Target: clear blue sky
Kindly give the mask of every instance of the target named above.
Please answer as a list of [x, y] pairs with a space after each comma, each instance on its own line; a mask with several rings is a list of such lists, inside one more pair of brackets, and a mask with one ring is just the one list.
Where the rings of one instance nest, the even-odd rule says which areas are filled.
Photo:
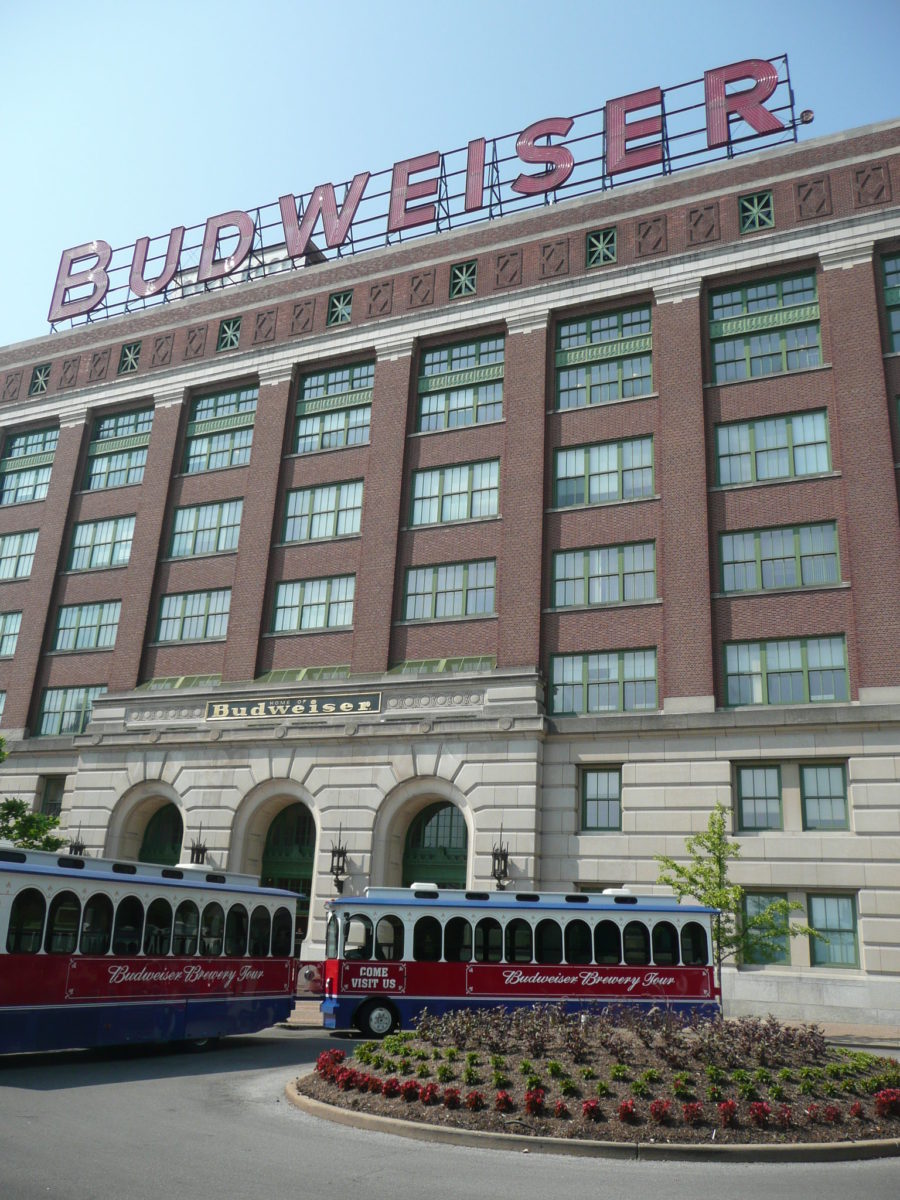
[[602, 106], [605, 100], [653, 85], [670, 86], [739, 59], [788, 53], [797, 107], [815, 110], [815, 123], [801, 132], [805, 139], [900, 116], [900, 0], [755, 0], [751, 3], [668, 0], [468, 0], [418, 1], [199, 0], [6, 0], [0, 6], [0, 111], [2, 252], [0, 256], [0, 345], [42, 335], [62, 249], [99, 237], [118, 247], [233, 208], [245, 209], [368, 169], [375, 172], [421, 152], [455, 149], [472, 138], [516, 132], [540, 117], [570, 115]]

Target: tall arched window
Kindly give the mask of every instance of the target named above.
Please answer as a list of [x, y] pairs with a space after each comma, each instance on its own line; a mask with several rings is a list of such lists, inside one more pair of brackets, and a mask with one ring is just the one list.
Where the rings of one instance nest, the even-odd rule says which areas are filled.
[[260, 882], [262, 886], [282, 888], [300, 893], [302, 898], [297, 902], [296, 933], [298, 941], [306, 936], [315, 853], [316, 829], [310, 810], [304, 804], [297, 802], [285, 808], [273, 819], [267, 834], [263, 858]]
[[155, 812], [147, 824], [137, 861], [167, 866], [174, 866], [180, 861], [183, 837], [183, 820], [175, 803], [168, 803]]
[[415, 817], [408, 830], [403, 860], [403, 887], [418, 881], [429, 881], [444, 887], [465, 887], [468, 837], [465, 821], [459, 809], [450, 802], [438, 802], [427, 807]]

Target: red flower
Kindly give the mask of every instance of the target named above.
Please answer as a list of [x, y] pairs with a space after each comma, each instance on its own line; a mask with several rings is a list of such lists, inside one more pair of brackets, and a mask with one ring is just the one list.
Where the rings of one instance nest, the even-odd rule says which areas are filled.
[[585, 1119], [597, 1122], [602, 1119], [603, 1114], [598, 1099], [588, 1099], [582, 1102], [582, 1115]]
[[438, 1096], [437, 1084], [430, 1082], [422, 1086], [419, 1097], [422, 1105], [429, 1105], [437, 1102]]
[[485, 1107], [485, 1102], [483, 1094], [478, 1091], [473, 1090], [468, 1093], [465, 1098], [465, 1103], [467, 1108], [473, 1111], [479, 1111]]
[[400, 1086], [400, 1093], [404, 1100], [408, 1102], [412, 1102], [419, 1099], [420, 1093], [419, 1083], [412, 1079], [406, 1079]]
[[525, 1091], [524, 1100], [524, 1107], [526, 1112], [532, 1115], [539, 1115], [543, 1114], [544, 1108], [544, 1102], [546, 1094], [543, 1088], [538, 1088]]
[[449, 1109], [458, 1109], [460, 1106], [460, 1093], [458, 1088], [451, 1087], [447, 1087], [444, 1092], [443, 1097], [443, 1105]]
[[657, 1098], [652, 1101], [649, 1107], [651, 1117], [656, 1123], [661, 1124], [665, 1122], [668, 1117], [671, 1107], [671, 1101], [667, 1099], [661, 1099]]
[[792, 1110], [790, 1106], [782, 1103], [777, 1112], [776, 1121], [780, 1128], [785, 1129], [790, 1127], [792, 1123]]
[[496, 1094], [494, 1107], [497, 1112], [510, 1112], [514, 1107], [512, 1098], [507, 1090], [499, 1090]]
[[557, 1118], [568, 1118], [570, 1114], [569, 1108], [563, 1099], [558, 1099], [555, 1104], [554, 1113]]
[[830, 1124], [837, 1124], [841, 1122], [842, 1118], [842, 1113], [840, 1107], [834, 1104], [828, 1104], [823, 1111], [823, 1119]]
[[850, 1105], [849, 1112], [850, 1116], [856, 1119], [862, 1119], [864, 1115], [864, 1111], [861, 1102], [857, 1100]]
[[764, 1101], [755, 1101], [750, 1104], [749, 1109], [751, 1119], [753, 1123], [760, 1127], [764, 1127], [768, 1125], [771, 1109], [769, 1104]]
[[694, 1101], [683, 1103], [682, 1108], [683, 1121], [687, 1125], [695, 1125], [702, 1119], [703, 1111], [703, 1107], [700, 1102]]
[[390, 1077], [383, 1082], [382, 1089], [382, 1094], [386, 1097], [391, 1098], [400, 1095], [400, 1084], [397, 1077]]
[[618, 1107], [618, 1117], [621, 1122], [626, 1123], [633, 1122], [636, 1118], [635, 1103], [633, 1099], [629, 1098], [622, 1101]]
[[718, 1104], [718, 1109], [720, 1120], [722, 1127], [729, 1127], [735, 1124], [737, 1109], [737, 1105], [735, 1101], [731, 1099], [727, 1099]]
[[893, 1114], [900, 1115], [900, 1088], [894, 1088], [893, 1087], [883, 1089], [875, 1094], [875, 1098], [876, 1111], [879, 1116], [885, 1116]]

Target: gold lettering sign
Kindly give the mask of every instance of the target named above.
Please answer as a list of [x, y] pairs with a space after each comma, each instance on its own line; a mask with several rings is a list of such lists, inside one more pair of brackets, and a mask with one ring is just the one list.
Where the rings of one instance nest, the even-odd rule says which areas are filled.
[[205, 716], [206, 721], [220, 721], [248, 719], [252, 718], [274, 720], [296, 717], [343, 716], [381, 712], [381, 692], [370, 693], [297, 695], [266, 699], [251, 699], [207, 702]]

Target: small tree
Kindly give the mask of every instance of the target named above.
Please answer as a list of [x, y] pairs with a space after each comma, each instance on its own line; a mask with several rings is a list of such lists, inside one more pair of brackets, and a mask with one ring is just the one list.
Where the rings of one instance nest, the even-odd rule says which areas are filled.
[[65, 839], [54, 835], [53, 830], [57, 828], [59, 823], [57, 818], [45, 814], [32, 812], [22, 799], [6, 797], [0, 803], [0, 840], [9, 840], [19, 847], [31, 849], [58, 850], [65, 844]]
[[790, 913], [801, 908], [785, 899], [775, 899], [759, 913], [748, 916], [744, 910], [745, 888], [729, 881], [729, 862], [740, 858], [741, 848], [737, 842], [729, 840], [725, 807], [717, 803], [709, 818], [706, 831], [686, 838], [685, 846], [689, 861], [683, 864], [666, 855], [655, 856], [661, 868], [657, 883], [670, 887], [680, 899], [690, 896], [704, 905], [720, 910], [713, 928], [713, 957], [719, 984], [723, 962], [734, 956], [745, 959], [775, 955], [782, 949], [785, 937], [820, 936], [808, 926], [790, 921]]

